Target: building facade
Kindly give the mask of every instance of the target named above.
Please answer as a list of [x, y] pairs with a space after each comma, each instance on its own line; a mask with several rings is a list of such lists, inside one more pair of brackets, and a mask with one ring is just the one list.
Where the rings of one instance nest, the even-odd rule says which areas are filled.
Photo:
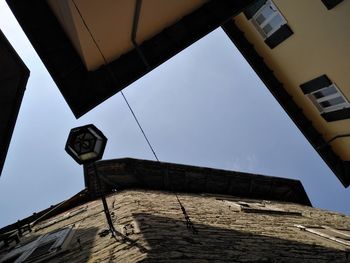
[[[340, 214], [313, 208], [310, 203], [301, 184], [294, 180], [180, 165], [168, 164], [130, 159], [97, 162], [97, 170], [104, 184], [105, 191], [109, 193], [107, 199], [110, 213], [116, 232], [114, 238], [110, 233], [101, 201], [92, 196], [99, 194], [92, 188], [88, 188], [70, 199], [2, 229], [1, 236], [0, 262], [186, 262], [350, 262], [348, 249], [350, 248], [350, 217]], [[93, 177], [91, 167], [86, 167], [85, 176]], [[86, 185], [94, 185], [89, 180]]]
[[350, 37], [347, 33], [350, 29], [350, 21], [348, 17], [350, 6], [349, 1], [335, 0], [314, 0], [301, 2], [278, 0], [257, 0], [254, 4], [222, 26], [224, 30], [270, 91], [319, 154], [333, 171], [338, 178], [345, 187], [350, 186], [350, 78], [347, 70], [350, 66]]

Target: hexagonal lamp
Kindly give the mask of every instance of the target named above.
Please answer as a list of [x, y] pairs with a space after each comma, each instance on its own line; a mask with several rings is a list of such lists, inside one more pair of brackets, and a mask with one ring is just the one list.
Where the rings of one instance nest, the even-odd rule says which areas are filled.
[[71, 129], [66, 143], [65, 150], [77, 163], [82, 164], [90, 163], [101, 159], [103, 155], [107, 141], [107, 139], [101, 131], [92, 124], [82, 126]]

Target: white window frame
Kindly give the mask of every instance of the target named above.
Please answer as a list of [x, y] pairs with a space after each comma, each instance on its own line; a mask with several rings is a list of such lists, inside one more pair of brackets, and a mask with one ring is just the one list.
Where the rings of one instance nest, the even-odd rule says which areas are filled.
[[[307, 96], [312, 102], [319, 111], [322, 115], [322, 113], [326, 113], [350, 107], [350, 104], [346, 97], [343, 95], [336, 85], [337, 84], [332, 83], [331, 85], [324, 87], [321, 88], [308, 94], [307, 95]], [[326, 89], [329, 88], [334, 88], [337, 92], [323, 97], [317, 98], [314, 95], [314, 94]], [[323, 107], [321, 103], [336, 98], [340, 98], [338, 97], [343, 98], [344, 102], [334, 105], [326, 107]]]
[[279, 208], [274, 205], [269, 201], [265, 201], [265, 200], [261, 202], [252, 201], [246, 202], [248, 201], [233, 201], [226, 199], [221, 198], [217, 198], [217, 200], [222, 200], [223, 202], [228, 204], [229, 206], [234, 207], [234, 211], [235, 210], [247, 213], [258, 213], [262, 214], [279, 215], [300, 216], [302, 215], [302, 213], [297, 211], [290, 211]]
[[[350, 237], [349, 230], [336, 229], [328, 226], [310, 226], [296, 225], [294, 226], [298, 228], [301, 230], [308, 232], [325, 239], [330, 240], [339, 244], [344, 245], [347, 247], [350, 247], [350, 240], [348, 240]], [[347, 239], [345, 239], [338, 237], [339, 234], [343, 236], [347, 237]], [[321, 230], [328, 230], [328, 233], [326, 233]]]
[[[267, 0], [265, 4], [255, 13], [251, 19], [251, 21], [259, 33], [260, 33], [264, 40], [269, 37], [274, 33], [282, 26], [288, 22], [286, 20], [271, 0]], [[271, 20], [277, 16], [279, 16], [281, 20], [281, 23], [276, 26], [269, 25], [273, 28], [273, 29], [266, 34], [263, 29], [266, 25], [268, 25]], [[267, 7], [273, 10], [273, 12], [270, 16], [266, 18], [264, 22], [260, 24], [257, 21], [257, 19]]]
[[30, 262], [39, 262], [53, 255], [57, 252], [62, 249], [63, 245], [67, 240], [68, 243], [70, 239], [68, 237], [72, 231], [73, 226], [69, 226], [62, 229], [43, 235], [32, 241], [24, 245], [19, 244], [13, 249], [4, 257], [0, 259], [0, 263], [17, 256], [20, 255], [14, 262], [17, 263], [26, 262], [27, 258], [29, 258], [32, 253], [38, 248], [49, 243], [54, 242], [47, 251], [48, 252], [40, 256], [29, 261]]

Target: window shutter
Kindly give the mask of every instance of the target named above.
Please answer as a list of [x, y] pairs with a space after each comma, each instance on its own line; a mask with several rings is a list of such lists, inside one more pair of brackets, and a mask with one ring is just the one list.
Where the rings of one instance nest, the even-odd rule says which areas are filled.
[[321, 237], [327, 239], [334, 241], [343, 245], [347, 245], [345, 246], [350, 247], [350, 230], [331, 228], [333, 227], [323, 226], [310, 226], [294, 225], [300, 229], [313, 234]]
[[326, 75], [322, 75], [322, 76], [316, 78], [309, 81], [305, 83], [300, 85], [300, 87], [304, 94], [308, 94], [312, 92], [328, 86], [332, 84], [332, 83]]
[[40, 237], [22, 246], [20, 246], [16, 247], [7, 254], [4, 258], [0, 259], [0, 263], [6, 262], [8, 260], [10, 263], [12, 259], [16, 260], [13, 262], [23, 262], [28, 256], [31, 250], [32, 252], [38, 241], [39, 240], [42, 238]]
[[66, 227], [68, 228], [61, 229], [55, 232], [45, 235], [40, 241], [40, 245], [53, 242], [50, 248], [50, 252], [53, 252], [59, 250], [72, 229], [72, 227]]
[[292, 35], [293, 35], [293, 32], [290, 27], [286, 24], [284, 24], [274, 33], [269, 37], [265, 39], [265, 43], [272, 49], [288, 38]]
[[272, 204], [271, 205], [269, 201], [256, 202], [234, 201], [226, 200], [226, 198], [224, 199], [218, 199], [216, 200], [221, 200], [225, 203], [226, 203], [236, 211], [240, 211], [246, 213], [266, 214], [271, 215], [282, 215], [297, 216], [301, 216], [302, 214], [301, 212], [295, 211], [289, 211], [280, 208]]
[[33, 260], [41, 256], [49, 254], [51, 252], [50, 250], [52, 246], [55, 242], [53, 239], [52, 241], [51, 241], [47, 243], [40, 244], [36, 247], [35, 248], [25, 260], [28, 261]]
[[265, 4], [267, 0], [259, 0], [255, 2], [247, 8], [244, 12], [245, 15], [248, 20], [252, 18], [255, 13]]
[[33, 260], [45, 258], [45, 256], [53, 255], [59, 250], [60, 250], [63, 244], [66, 240], [68, 236], [73, 228], [73, 226], [70, 226], [51, 233], [49, 233], [39, 237], [31, 242], [27, 244], [14, 249], [4, 257], [5, 258], [0, 259], [0, 263], [9, 260], [16, 259], [16, 262], [28, 262], [26, 261], [32, 262]]
[[322, 0], [323, 3], [327, 8], [329, 10], [333, 8], [337, 5], [343, 1], [344, 0]]
[[349, 119], [350, 117], [350, 108], [346, 108], [342, 109], [335, 111], [323, 113], [321, 115], [325, 120], [329, 122], [341, 120], [345, 119]]
[[[346, 97], [342, 95], [340, 90], [334, 85], [326, 75], [323, 75], [300, 85], [300, 87], [304, 94], [306, 94], [319, 110], [321, 112], [321, 116], [328, 122], [336, 121], [350, 118], [350, 105]], [[320, 101], [328, 96], [333, 96], [333, 94], [323, 94], [327, 91], [324, 88], [332, 86], [337, 90], [334, 92], [337, 96], [321, 102]], [[335, 102], [334, 99], [342, 99], [341, 103]], [[321, 93], [320, 97], [314, 97], [317, 93]], [[331, 106], [325, 105], [324, 107], [323, 103], [329, 103]], [[332, 100], [334, 104], [330, 104]], [[316, 91], [321, 90], [320, 92]]]
[[52, 247], [51, 250], [56, 250], [54, 251], [61, 249], [61, 247], [68, 236], [72, 229], [72, 227], [68, 227], [64, 229], [63, 229], [58, 232], [51, 234], [56, 241]]

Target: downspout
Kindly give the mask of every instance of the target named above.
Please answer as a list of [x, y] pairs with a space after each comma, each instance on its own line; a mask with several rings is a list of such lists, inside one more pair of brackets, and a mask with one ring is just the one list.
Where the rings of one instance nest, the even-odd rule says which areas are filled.
[[143, 63], [147, 69], [147, 70], [151, 70], [146, 58], [143, 53], [136, 40], [137, 31], [141, 8], [142, 2], [142, 0], [136, 0], [134, 12], [133, 23], [132, 27], [131, 40], [132, 43]]
[[332, 138], [326, 142], [322, 145], [318, 147], [317, 148], [317, 149], [321, 149], [329, 145], [330, 143], [339, 138], [350, 137], [350, 134], [339, 134], [341, 135], [337, 135]]

